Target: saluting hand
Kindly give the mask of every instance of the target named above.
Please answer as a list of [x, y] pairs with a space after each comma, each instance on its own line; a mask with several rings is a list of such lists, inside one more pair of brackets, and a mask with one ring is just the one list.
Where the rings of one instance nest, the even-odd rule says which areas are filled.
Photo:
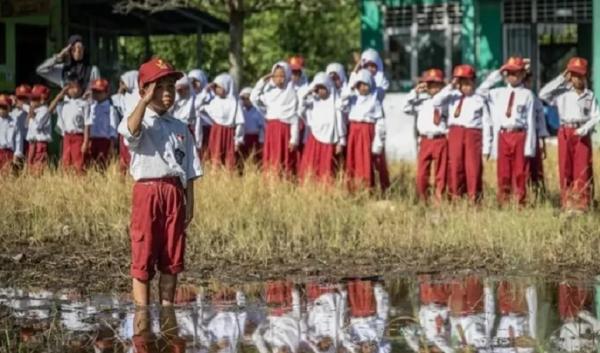
[[427, 87], [427, 83], [425, 82], [421, 82], [415, 87], [415, 91], [418, 93], [422, 93], [426, 91]]
[[57, 54], [57, 59], [58, 57], [61, 61], [67, 58], [70, 54], [71, 45], [70, 44], [65, 47]]
[[262, 79], [265, 83], [269, 81], [272, 77], [273, 76], [272, 73], [270, 73], [264, 76], [263, 77]]
[[143, 102], [147, 105], [151, 103], [155, 92], [156, 86], [156, 82], [151, 82], [145, 90], [144, 95], [142, 99]]

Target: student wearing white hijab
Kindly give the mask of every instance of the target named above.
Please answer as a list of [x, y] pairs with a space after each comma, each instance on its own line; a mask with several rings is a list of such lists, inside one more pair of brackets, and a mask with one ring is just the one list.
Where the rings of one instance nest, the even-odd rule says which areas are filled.
[[266, 111], [265, 141], [263, 149], [263, 171], [278, 174], [285, 174], [290, 176], [295, 174], [299, 157], [298, 149], [299, 141], [299, 128], [298, 97], [291, 81], [291, 71], [289, 66], [285, 61], [281, 61], [272, 66], [271, 73], [260, 79], [256, 84], [251, 94], [251, 101], [257, 107]]
[[[244, 141], [244, 116], [241, 105], [236, 97], [233, 80], [229, 74], [224, 73], [217, 76], [213, 82], [208, 87], [207, 91], [212, 93], [210, 98], [206, 98], [201, 95], [200, 98], [203, 102], [199, 110], [201, 116], [204, 116], [212, 122], [212, 126], [208, 140], [208, 151], [209, 158], [214, 165], [222, 165], [231, 170], [236, 167], [236, 155]], [[197, 119], [195, 129], [198, 134], [202, 133], [201, 119]]]
[[344, 68], [342, 64], [338, 63], [330, 63], [326, 68], [326, 72], [329, 76], [333, 82], [336, 90], [341, 95], [342, 90], [346, 88], [348, 84], [347, 76]]
[[303, 153], [298, 176], [303, 180], [314, 176], [317, 180], [329, 183], [333, 182], [336, 158], [342, 151], [342, 147], [346, 144], [346, 129], [341, 110], [341, 100], [336, 90], [333, 82], [325, 72], [318, 72], [310, 85], [308, 93], [303, 97], [302, 108], [303, 115], [305, 116], [308, 129], [308, 138]]
[[206, 100], [210, 98], [211, 93], [206, 90], [208, 83], [208, 78], [204, 71], [199, 69], [189, 71], [188, 76], [190, 80], [194, 95], [196, 95], [195, 104], [197, 118], [201, 123], [201, 134], [195, 130], [195, 136], [201, 158], [206, 157], [201, 154], [200, 151], [206, 152], [208, 149], [208, 138], [210, 135], [210, 130], [212, 125], [212, 121], [199, 113], [199, 110], [204, 103], [202, 99]]
[[195, 98], [196, 98], [190, 78], [185, 73], [182, 78], [177, 81], [175, 85], [176, 89], [176, 94], [175, 101], [170, 110], [171, 114], [176, 118], [187, 124], [189, 126], [193, 128], [195, 124], [196, 116]]
[[[118, 113], [120, 119], [127, 118], [136, 106], [140, 98], [139, 94], [138, 79], [138, 70], [130, 70], [121, 75], [119, 91], [111, 97], [112, 102]], [[128, 171], [130, 162], [130, 154], [128, 149], [123, 140], [123, 136], [119, 135], [119, 169], [122, 175], [126, 175]]]
[[264, 141], [264, 136], [265, 120], [263, 112], [253, 105], [250, 99], [252, 88], [250, 87], [246, 87], [240, 91], [240, 102], [244, 116], [244, 144], [241, 151], [242, 158], [247, 159], [252, 158], [257, 165], [260, 161], [262, 150], [262, 145]]
[[346, 174], [349, 179], [349, 186], [351, 190], [355, 190], [362, 186], [371, 188], [375, 186], [374, 172], [378, 171], [382, 191], [386, 190], [390, 184], [384, 150], [385, 132], [385, 123], [382, 105], [379, 99], [373, 77], [368, 70], [363, 69], [352, 75], [348, 89], [342, 98], [344, 111], [349, 115], [348, 142], [346, 156]]
[[389, 82], [385, 76], [384, 71], [383, 62], [379, 54], [376, 50], [368, 48], [361, 55], [361, 57], [350, 77], [350, 81], [352, 81], [354, 76], [362, 69], [366, 69], [373, 77], [378, 98], [381, 102], [385, 96], [385, 93], [389, 87]]

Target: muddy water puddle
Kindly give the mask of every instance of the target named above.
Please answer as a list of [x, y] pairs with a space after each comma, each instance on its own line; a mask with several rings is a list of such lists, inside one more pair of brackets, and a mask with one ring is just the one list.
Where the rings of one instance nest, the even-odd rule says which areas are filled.
[[294, 282], [285, 279], [240, 285], [213, 284], [202, 286], [181, 285], [176, 294], [177, 305], [171, 308], [153, 306], [143, 309], [134, 307], [128, 295], [114, 294], [83, 297], [71, 292], [24, 291], [12, 288], [0, 288], [0, 352], [97, 352], [314, 353], [466, 352], [522, 353], [535, 352], [597, 352], [600, 326], [596, 311], [600, 306], [600, 289], [594, 280], [570, 279], [547, 281], [538, 278], [512, 277], [456, 276], [428, 274], [401, 278], [350, 278], [332, 282], [313, 280]]

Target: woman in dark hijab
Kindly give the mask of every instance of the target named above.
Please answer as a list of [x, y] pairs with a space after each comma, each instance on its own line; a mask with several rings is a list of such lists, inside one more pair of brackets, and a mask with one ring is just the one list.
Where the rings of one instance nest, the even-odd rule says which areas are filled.
[[100, 70], [95, 66], [90, 64], [80, 35], [72, 35], [69, 39], [66, 47], [59, 53], [49, 58], [40, 65], [37, 69], [37, 74], [49, 81], [63, 88], [68, 77], [71, 80], [75, 78], [79, 81], [83, 83], [83, 87], [89, 87], [91, 82], [96, 79], [100, 78]]

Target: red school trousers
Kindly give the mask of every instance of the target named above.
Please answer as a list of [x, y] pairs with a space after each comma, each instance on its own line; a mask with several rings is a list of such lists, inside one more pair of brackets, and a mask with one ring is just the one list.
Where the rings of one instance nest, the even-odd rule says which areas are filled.
[[12, 167], [13, 157], [14, 159], [14, 154], [12, 150], [10, 149], [0, 149], [0, 172], [7, 171]]
[[425, 137], [421, 137], [419, 147], [417, 166], [417, 174], [416, 179], [417, 189], [417, 193], [420, 199], [426, 202], [429, 198], [430, 178], [431, 171], [433, 168], [434, 182], [434, 193], [436, 202], [441, 202], [446, 188], [448, 157], [448, 144], [445, 134], [438, 137], [431, 138]]
[[262, 144], [260, 143], [260, 139], [259, 134], [245, 134], [244, 139], [244, 143], [242, 146], [240, 155], [241, 155], [243, 159], [247, 159], [252, 158], [253, 161], [258, 164], [261, 160], [262, 148]]
[[450, 127], [448, 135], [448, 159], [449, 167], [448, 172], [449, 192], [452, 198], [455, 199], [462, 197], [466, 192], [470, 201], [476, 202], [481, 200], [482, 192], [482, 175], [483, 171], [482, 154], [482, 130], [475, 128], [469, 128], [455, 125]]
[[79, 174], [83, 173], [84, 169], [84, 154], [80, 151], [83, 144], [84, 138], [83, 134], [75, 133], [65, 133], [63, 137], [62, 150], [62, 156], [61, 161], [63, 170], [68, 170], [73, 169]]
[[131, 276], [142, 281], [151, 280], [155, 273], [155, 267], [162, 273], [174, 275], [183, 271], [184, 267], [185, 237], [185, 214], [184, 191], [179, 178], [161, 178], [157, 179], [147, 179], [138, 181], [134, 184], [133, 191], [130, 231], [131, 243]]
[[529, 172], [530, 159], [524, 155], [524, 151], [527, 131], [523, 130], [521, 131], [500, 131], [498, 138], [497, 175], [497, 199], [500, 204], [506, 203], [509, 199], [512, 193], [515, 197], [516, 201], [521, 205], [525, 204], [527, 193], [527, 184], [530, 171]]
[[372, 144], [375, 137], [375, 123], [356, 122], [350, 121], [349, 130], [345, 169], [349, 182], [349, 188], [356, 191], [360, 186], [372, 188], [375, 186], [375, 171], [379, 173], [380, 187], [384, 193], [390, 185], [389, 175], [384, 151], [378, 156], [372, 154]]
[[102, 169], [104, 169], [107, 167], [110, 155], [112, 143], [110, 138], [102, 138], [96, 137], [91, 139], [90, 158], [92, 162]]
[[561, 194], [561, 205], [563, 209], [572, 207], [581, 210], [586, 210], [591, 206], [592, 176], [593, 169], [592, 164], [592, 151], [591, 140], [589, 136], [579, 136], [575, 133], [576, 129], [574, 128], [561, 127], [558, 132], [558, 145], [559, 175]]
[[48, 160], [48, 142], [38, 141], [30, 141], [28, 146], [27, 159], [27, 163], [28, 167], [33, 174], [38, 174], [42, 172], [47, 166]]

